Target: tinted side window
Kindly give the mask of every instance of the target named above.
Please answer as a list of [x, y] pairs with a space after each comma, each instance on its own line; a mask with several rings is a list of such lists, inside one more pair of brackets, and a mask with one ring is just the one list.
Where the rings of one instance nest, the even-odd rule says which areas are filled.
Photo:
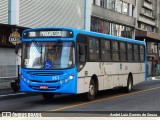
[[133, 49], [133, 45], [129, 43], [127, 45], [127, 51], [128, 61], [130, 62], [134, 61], [134, 56]]
[[121, 61], [126, 61], [127, 59], [127, 54], [126, 43], [122, 43], [124, 42], [120, 43], [120, 55]]
[[134, 59], [135, 61], [139, 61], [140, 60], [139, 51], [139, 46], [138, 45], [134, 45]]
[[116, 41], [112, 41], [112, 55], [113, 61], [119, 61], [119, 43]]
[[101, 50], [102, 48], [101, 53], [102, 57], [102, 61], [111, 61], [111, 42], [108, 40], [106, 40], [102, 39], [101, 42], [101, 47], [102, 45]]
[[100, 59], [100, 43], [99, 39], [91, 37], [89, 37], [89, 57], [90, 61], [99, 61]]
[[145, 57], [143, 56], [145, 56], [144, 52], [145, 54], [145, 47], [144, 46], [140, 46], [140, 60], [142, 63], [145, 59]]

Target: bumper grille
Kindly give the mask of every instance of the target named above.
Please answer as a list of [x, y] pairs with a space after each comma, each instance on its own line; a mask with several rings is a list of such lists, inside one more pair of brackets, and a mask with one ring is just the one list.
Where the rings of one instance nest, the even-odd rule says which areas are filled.
[[49, 89], [40, 89], [40, 86], [33, 86], [29, 85], [29, 87], [35, 90], [48, 91], [54, 91], [60, 88], [60, 86], [50, 87], [47, 88]]

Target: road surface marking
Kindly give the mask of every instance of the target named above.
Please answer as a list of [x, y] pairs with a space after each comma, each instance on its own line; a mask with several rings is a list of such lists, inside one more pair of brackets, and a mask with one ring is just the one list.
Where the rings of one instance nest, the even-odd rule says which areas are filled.
[[157, 88], [145, 89], [147, 90], [142, 90], [135, 92], [124, 94], [119, 95], [117, 96], [109, 97], [97, 100], [95, 100], [88, 102], [77, 104], [69, 106], [64, 107], [51, 110], [47, 111], [50, 112], [54, 112], [63, 110], [67, 109], [81, 106], [94, 103], [103, 101], [108, 100], [114, 99], [117, 98], [131, 95], [140, 93], [149, 91], [157, 89], [160, 89], [160, 87], [155, 87]]

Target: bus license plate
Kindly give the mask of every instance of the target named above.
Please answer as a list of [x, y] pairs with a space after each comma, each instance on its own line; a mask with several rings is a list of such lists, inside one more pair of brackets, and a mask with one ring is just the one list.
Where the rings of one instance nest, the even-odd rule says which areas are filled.
[[40, 89], [48, 89], [48, 86], [40, 86]]

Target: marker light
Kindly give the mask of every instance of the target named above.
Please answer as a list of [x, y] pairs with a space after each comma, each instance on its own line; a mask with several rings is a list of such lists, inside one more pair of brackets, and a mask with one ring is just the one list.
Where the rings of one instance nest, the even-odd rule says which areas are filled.
[[65, 79], [65, 82], [68, 82], [68, 79]]
[[63, 84], [63, 81], [61, 79], [60, 84]]

